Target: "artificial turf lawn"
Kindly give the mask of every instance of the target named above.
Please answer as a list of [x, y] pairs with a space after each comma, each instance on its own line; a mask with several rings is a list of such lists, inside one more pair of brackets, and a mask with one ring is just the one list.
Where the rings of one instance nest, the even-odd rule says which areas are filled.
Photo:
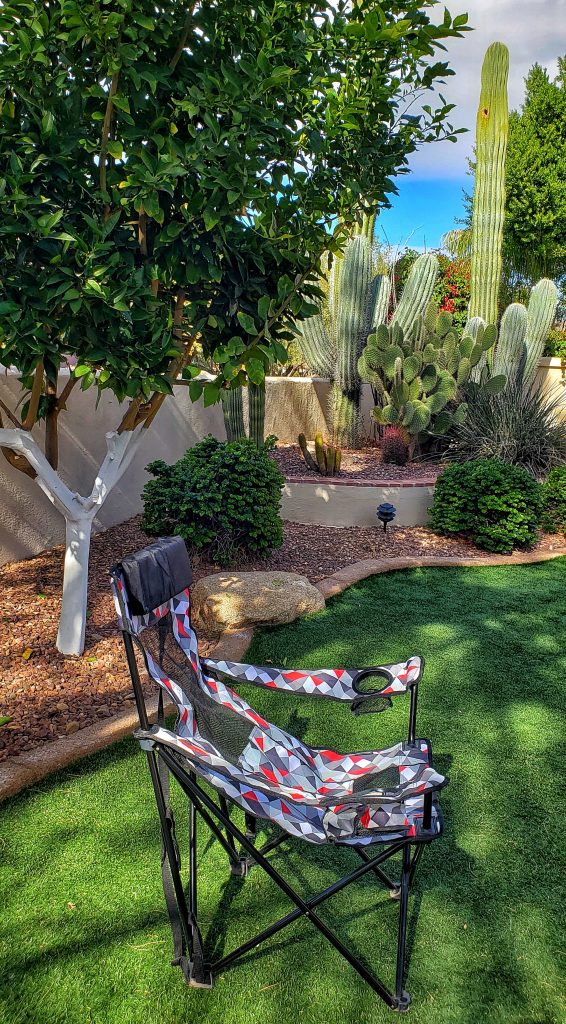
[[[407, 987], [414, 998], [409, 1020], [415, 1024], [562, 1024], [565, 1018], [563, 943], [564, 905], [564, 799], [561, 721], [566, 675], [566, 558], [529, 567], [413, 570], [374, 578], [349, 589], [322, 613], [255, 637], [249, 660], [304, 666], [376, 664], [421, 652], [428, 661], [419, 696], [419, 734], [432, 738], [435, 764], [452, 779], [441, 797], [446, 820], [446, 834], [426, 851], [415, 881]], [[394, 1019], [390, 1012], [307, 922], [298, 922], [218, 979], [211, 993], [185, 988], [179, 971], [169, 967], [170, 940], [162, 896], [156, 816], [143, 756], [129, 739], [6, 803], [1, 809], [0, 1021], [4, 1024], [256, 1024], [376, 1024]], [[290, 907], [265, 874], [255, 871], [244, 881], [229, 878], [223, 852], [201, 831], [199, 850], [201, 864], [200, 918], [203, 931], [211, 927], [215, 953], [228, 950]], [[341, 705], [248, 688], [245, 693], [259, 710], [314, 745], [333, 745], [339, 749], [365, 749], [394, 742], [405, 730], [407, 702], [400, 697], [386, 714], [355, 718]], [[325, 905], [321, 912], [391, 981], [397, 906], [368, 876]], [[292, 841], [276, 862], [300, 888], [317, 891], [358, 861], [351, 852]]]

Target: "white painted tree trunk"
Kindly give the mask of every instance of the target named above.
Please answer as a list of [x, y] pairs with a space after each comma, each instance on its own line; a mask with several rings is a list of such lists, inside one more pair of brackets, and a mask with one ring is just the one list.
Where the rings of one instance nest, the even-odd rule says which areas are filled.
[[121, 433], [111, 432], [106, 435], [107, 453], [100, 467], [90, 494], [86, 497], [72, 491], [50, 465], [40, 447], [29, 432], [19, 428], [0, 428], [0, 445], [22, 453], [36, 472], [36, 482], [66, 520], [66, 546], [64, 564], [63, 596], [57, 641], [58, 650], [65, 655], [78, 655], [84, 651], [88, 590], [88, 569], [91, 531], [94, 519], [109, 494], [128, 467], [143, 437], [144, 427], [142, 423], [133, 431]]
[[88, 593], [88, 572], [91, 534], [94, 514], [73, 519], [67, 518], [62, 601], [57, 640], [57, 647], [63, 654], [79, 654], [84, 650]]

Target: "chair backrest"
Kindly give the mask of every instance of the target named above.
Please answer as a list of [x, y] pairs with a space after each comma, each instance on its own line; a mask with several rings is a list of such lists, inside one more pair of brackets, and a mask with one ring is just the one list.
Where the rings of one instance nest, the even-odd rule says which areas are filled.
[[122, 629], [134, 636], [143, 650], [146, 667], [151, 677], [167, 691], [177, 706], [179, 715], [178, 731], [182, 735], [208, 741], [222, 759], [234, 764], [248, 743], [252, 731], [262, 720], [241, 697], [218, 680], [208, 679], [202, 669], [198, 652], [198, 641], [190, 620], [190, 586], [193, 577], [190, 561], [183, 539], [176, 537], [161, 539], [141, 551], [129, 556], [116, 565], [111, 572], [113, 590]]

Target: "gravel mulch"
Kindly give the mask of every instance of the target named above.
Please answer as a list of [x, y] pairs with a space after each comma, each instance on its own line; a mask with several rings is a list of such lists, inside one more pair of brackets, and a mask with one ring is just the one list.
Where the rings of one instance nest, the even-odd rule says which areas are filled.
[[[70, 734], [101, 719], [111, 717], [130, 705], [133, 699], [108, 581], [108, 569], [114, 562], [149, 542], [136, 517], [95, 537], [92, 542], [89, 590], [89, 608], [85, 653], [79, 658], [63, 658], [55, 648], [62, 579], [62, 547], [54, 548], [28, 560], [6, 565], [0, 569], [2, 584], [0, 592], [0, 716], [12, 715], [12, 722], [0, 727], [0, 761]], [[437, 537], [429, 529], [390, 527], [385, 535], [379, 527], [328, 528], [286, 523], [284, 545], [268, 559], [246, 560], [243, 570], [268, 569], [299, 571], [315, 582], [358, 560], [373, 557], [432, 554], [472, 556], [478, 550], [466, 542]], [[219, 570], [204, 558], [194, 559], [195, 579]], [[543, 537], [541, 547], [560, 547], [560, 538]], [[200, 648], [206, 653], [206, 640]]]
[[[368, 442], [362, 449], [342, 449], [342, 459], [340, 473], [331, 481], [338, 481], [342, 479], [359, 480], [399, 480], [429, 478], [435, 478], [443, 467], [439, 462], [430, 459], [401, 466], [382, 463], [380, 447], [377, 443]], [[279, 444], [272, 454], [284, 476], [288, 479], [299, 477], [307, 478], [320, 482], [321, 476], [307, 467], [298, 444]]]

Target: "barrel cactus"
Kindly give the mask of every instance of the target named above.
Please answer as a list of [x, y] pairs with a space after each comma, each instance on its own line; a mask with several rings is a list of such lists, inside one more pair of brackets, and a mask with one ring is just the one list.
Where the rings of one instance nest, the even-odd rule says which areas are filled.
[[451, 314], [442, 312], [436, 317], [430, 309], [414, 323], [409, 339], [399, 324], [381, 325], [370, 336], [358, 364], [361, 377], [373, 386], [382, 403], [374, 409], [372, 415], [378, 424], [398, 424], [415, 437], [425, 432], [431, 435], [443, 435], [464, 420], [468, 408], [462, 396], [474, 368], [494, 343], [494, 330], [479, 325], [474, 337], [466, 333], [460, 338], [454, 329]]
[[[319, 314], [297, 325], [299, 345], [306, 360], [314, 371], [331, 380], [331, 407], [334, 439], [341, 447], [355, 446], [359, 429], [359, 410], [361, 394], [361, 380], [358, 368], [358, 362], [371, 330], [387, 322], [391, 297], [391, 283], [387, 275], [378, 273], [379, 266], [368, 225], [364, 222], [361, 227], [348, 241], [342, 255], [334, 260], [327, 279], [320, 284], [325, 294]], [[392, 323], [399, 326], [410, 338], [419, 317], [423, 315], [431, 298], [438, 272], [438, 261], [433, 254], [425, 254], [415, 261], [392, 318]]]

